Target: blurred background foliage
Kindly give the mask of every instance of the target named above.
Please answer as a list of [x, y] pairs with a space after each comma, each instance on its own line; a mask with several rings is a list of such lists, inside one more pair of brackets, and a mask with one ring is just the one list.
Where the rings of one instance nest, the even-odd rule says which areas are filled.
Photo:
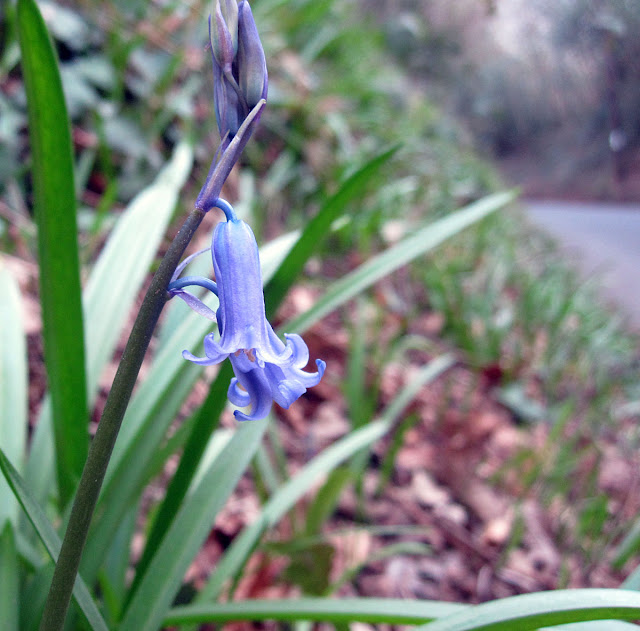
[[437, 102], [455, 112], [470, 131], [477, 149], [498, 160], [532, 194], [554, 193], [572, 197], [621, 197], [637, 200], [640, 192], [636, 179], [640, 143], [640, 68], [637, 32], [640, 25], [640, 6], [632, 0], [493, 1], [463, 0], [453, 5], [443, 0], [408, 2], [378, 1], [380, 19], [394, 53], [433, 89]]
[[[421, 225], [504, 186], [489, 157], [504, 161], [518, 155], [541, 164], [541, 171], [567, 177], [612, 163], [611, 133], [619, 129], [623, 142], [612, 168], [628, 170], [639, 144], [640, 67], [637, 35], [640, 11], [636, 2], [529, 2], [519, 30], [502, 42], [492, 36], [497, 4], [490, 0], [418, 1], [256, 0], [252, 5], [266, 52], [270, 75], [269, 103], [256, 138], [246, 149], [243, 168], [232, 174], [225, 194], [252, 223], [260, 242], [304, 225], [344, 180], [372, 156], [392, 146], [400, 147], [375, 184], [370, 186], [306, 268], [306, 281], [312, 288], [338, 276]], [[444, 341], [470, 373], [470, 389], [488, 391], [525, 427], [541, 422], [571, 442], [522, 449], [496, 476], [499, 484], [517, 470], [519, 493], [541, 486], [549, 503], [556, 496], [590, 498], [575, 507], [586, 528], [596, 512], [598, 545], [608, 545], [621, 533], [620, 515], [597, 500], [605, 495], [588, 476], [571, 478], [590, 457], [602, 455], [596, 438], [618, 432], [614, 440], [626, 453], [637, 445], [637, 429], [627, 421], [637, 415], [637, 340], [625, 330], [624, 323], [601, 304], [591, 283], [584, 284], [563, 264], [549, 241], [526, 226], [516, 208], [488, 219], [366, 294], [356, 308], [366, 322], [339, 359], [348, 378], [344, 393], [356, 424], [376, 412], [383, 369], [392, 350], [412, 343], [432, 350]], [[90, 267], [121, 208], [153, 179], [177, 143], [186, 137], [194, 142], [196, 165], [175, 216], [183, 216], [200, 188], [217, 145], [205, 24], [210, 5], [202, 0], [78, 0], [39, 3], [56, 43], [73, 130], [82, 260]], [[0, 8], [0, 249], [27, 262], [35, 258], [24, 91], [21, 82], [12, 1]], [[337, 326], [353, 327], [346, 309]]]

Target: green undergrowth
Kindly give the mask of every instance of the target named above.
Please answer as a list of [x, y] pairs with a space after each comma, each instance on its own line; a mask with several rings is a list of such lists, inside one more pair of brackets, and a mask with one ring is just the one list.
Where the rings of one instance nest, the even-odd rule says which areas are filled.
[[[367, 315], [367, 327], [357, 327], [365, 318], [349, 319], [351, 306], [340, 311], [349, 335], [343, 392], [354, 430], [368, 424], [378, 411], [380, 380], [385, 361], [412, 345], [432, 351], [436, 340], [412, 336], [412, 322], [429, 312], [441, 318], [437, 344], [444, 342], [477, 379], [492, 374], [492, 392], [521, 425], [547, 423], [551, 442], [545, 453], [523, 450], [499, 472], [522, 471], [524, 494], [534, 488], [548, 504], [557, 496], [572, 497], [578, 506], [577, 532], [588, 542], [587, 554], [597, 554], [622, 533], [593, 479], [574, 486], [573, 474], [600, 452], [600, 438], [612, 434], [640, 397], [637, 386], [637, 342], [598, 300], [596, 288], [579, 280], [544, 238], [527, 226], [517, 209], [511, 208], [486, 219], [366, 292], [353, 309]], [[419, 84], [387, 54], [385, 36], [355, 5], [331, 0], [256, 0], [252, 5], [265, 47], [270, 73], [270, 98], [255, 141], [248, 146], [243, 168], [233, 175], [225, 194], [245, 217], [250, 215], [260, 241], [267, 241], [286, 231], [300, 229], [331, 201], [340, 206], [332, 234], [319, 244], [305, 268], [305, 283], [314, 291], [352, 271], [357, 265], [455, 210], [502, 188], [494, 169], [471, 151], [463, 126], [430, 102], [428, 86]], [[204, 178], [216, 143], [206, 42], [206, 3], [87, 2], [47, 4], [73, 126], [81, 260], [91, 269], [118, 215], [137, 192], [152, 182], [172, 150], [185, 138], [194, 144], [195, 166], [181, 199], [191, 202]], [[14, 14], [10, 7], [3, 18], [5, 36], [0, 42], [0, 175], [0, 246], [3, 251], [28, 258], [36, 249], [34, 220], [27, 212], [32, 186], [23, 162], [25, 113], [13, 28]], [[369, 453], [359, 452], [350, 460], [350, 474], [336, 473], [315, 516], [329, 514], [340, 491], [369, 464]], [[348, 201], [333, 198], [361, 167], [388, 150], [392, 156]], [[619, 432], [621, 449], [635, 448], [637, 437], [624, 425]], [[397, 326], [391, 338], [384, 336], [385, 316], [394, 315]], [[257, 457], [265, 488], [274, 471]], [[382, 462], [383, 477], [389, 478], [393, 461]], [[408, 417], [400, 429], [408, 430], [413, 422]], [[186, 212], [182, 205], [173, 218]]]

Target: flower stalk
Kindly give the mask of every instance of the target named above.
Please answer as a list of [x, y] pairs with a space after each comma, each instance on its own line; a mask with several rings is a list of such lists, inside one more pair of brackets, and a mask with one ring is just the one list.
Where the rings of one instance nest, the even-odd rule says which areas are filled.
[[217, 163], [213, 164], [200, 197], [201, 201], [185, 221], [162, 260], [146, 294], [128, 340], [88, 454], [72, 508], [41, 620], [40, 631], [59, 631], [63, 628], [88, 531], [117, 436], [154, 329], [167, 299], [167, 289], [180, 260], [206, 213], [215, 204], [208, 201], [212, 198], [217, 199], [224, 183], [243, 149], [253, 128], [252, 124], [265, 104], [263, 99], [247, 117]]
[[114, 445], [134, 386], [154, 329], [166, 300], [166, 288], [179, 261], [205, 215], [201, 209], [195, 209], [189, 216], [178, 233], [161, 262], [142, 304], [126, 346], [105, 405], [103, 413], [95, 435], [92, 441], [73, 505], [40, 624], [40, 631], [59, 631], [63, 627], [90, 524]]

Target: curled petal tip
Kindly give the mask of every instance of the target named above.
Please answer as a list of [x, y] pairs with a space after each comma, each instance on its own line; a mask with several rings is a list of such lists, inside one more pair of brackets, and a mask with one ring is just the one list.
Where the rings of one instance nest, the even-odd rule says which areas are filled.
[[234, 410], [234, 416], [236, 420], [241, 422], [248, 421], [254, 421], [263, 420], [268, 414], [268, 413], [261, 416], [252, 415], [248, 415], [244, 413], [239, 410]]

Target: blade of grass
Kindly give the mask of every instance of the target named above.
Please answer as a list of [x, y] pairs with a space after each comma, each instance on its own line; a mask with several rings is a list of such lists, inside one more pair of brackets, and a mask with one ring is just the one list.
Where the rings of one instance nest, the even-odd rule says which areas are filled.
[[38, 232], [40, 295], [42, 307], [45, 361], [52, 403], [58, 482], [62, 506], [69, 500], [81, 475], [88, 449], [88, 421], [83, 324], [81, 300], [72, 151], [70, 129], [55, 52], [35, 0], [17, 0], [17, 25], [22, 58], [22, 69], [27, 100], [33, 168], [34, 206]]
[[111, 234], [92, 271], [84, 292], [84, 299], [88, 333], [87, 340], [87, 362], [89, 391], [94, 397], [102, 370], [111, 357], [127, 318], [143, 284], [165, 234], [178, 200], [179, 194], [191, 171], [193, 160], [192, 148], [185, 142], [176, 147], [170, 161], [160, 170], [153, 183], [135, 197], [124, 212]]
[[140, 513], [140, 507], [142, 494], [140, 494], [137, 503], [132, 506], [117, 526], [114, 536], [99, 574], [99, 586], [109, 585], [108, 602], [105, 596], [105, 611], [109, 612], [111, 622], [117, 620], [123, 607], [128, 582], [127, 575], [131, 562], [131, 544], [138, 526], [138, 517]]
[[20, 614], [20, 631], [38, 631], [39, 623], [47, 593], [53, 574], [53, 565], [50, 563], [40, 568], [33, 574], [28, 582], [23, 589], [23, 602], [29, 602], [29, 607], [21, 607]]
[[134, 504], [153, 475], [159, 473], [163, 466], [158, 467], [155, 457], [165, 433], [165, 429], [174, 419], [185, 398], [193, 388], [193, 372], [200, 373], [191, 366], [185, 366], [185, 370], [178, 379], [172, 382], [166, 392], [166, 396], [160, 398], [150, 414], [150, 418], [158, 422], [155, 425], [151, 423], [147, 432], [137, 435], [121, 464], [122, 464], [110, 478], [100, 498], [96, 511], [96, 516], [89, 534], [85, 551], [81, 565], [81, 571], [88, 581], [93, 581], [106, 555], [113, 546], [113, 539], [119, 525]]
[[119, 631], [156, 631], [168, 611], [188, 567], [210, 530], [215, 517], [235, 487], [258, 447], [266, 428], [267, 422], [241, 424], [226, 447], [213, 462], [200, 481], [187, 497], [151, 562], [149, 568], [124, 615]]
[[19, 631], [18, 616], [20, 600], [20, 576], [17, 551], [12, 522], [6, 521], [0, 533], [0, 620], [2, 624], [3, 631]]
[[[22, 324], [22, 310], [18, 288], [9, 271], [2, 257], [0, 257], [0, 320], [1, 324], [0, 329], [0, 446], [11, 460], [16, 463], [19, 468], [24, 458], [28, 426], [27, 399], [27, 356], [25, 335]], [[17, 525], [18, 505], [7, 483], [2, 479], [0, 483], [0, 532], [7, 520]]]
[[233, 371], [230, 362], [225, 362], [216, 379], [211, 385], [205, 401], [196, 414], [193, 430], [187, 440], [180, 463], [167, 489], [165, 499], [157, 513], [147, 540], [143, 555], [138, 565], [135, 578], [131, 588], [131, 595], [135, 594], [152, 564], [152, 558], [169, 530], [194, 476], [206, 448], [207, 440], [219, 423], [220, 416], [226, 405], [228, 384], [233, 376]]
[[264, 506], [261, 515], [236, 538], [219, 563], [208, 583], [198, 596], [197, 601], [211, 600], [217, 597], [226, 581], [237, 574], [267, 528], [276, 524], [317, 481], [360, 450], [381, 437], [391, 428], [394, 422], [423, 386], [435, 379], [454, 363], [453, 356], [445, 355], [430, 362], [416, 377], [394, 400], [385, 412], [380, 420], [372, 422], [360, 429], [347, 435], [326, 449], [312, 460], [276, 492]]
[[637, 518], [633, 524], [629, 529], [626, 535], [616, 551], [612, 564], [615, 569], [620, 570], [626, 563], [640, 548], [640, 518]]
[[[46, 516], [43, 510], [32, 497], [23, 480], [2, 451], [0, 449], [0, 469], [44, 545], [49, 555], [54, 562], [57, 560], [61, 545], [61, 541]], [[73, 595], [93, 631], [109, 631], [83, 579], [78, 575], [73, 590]]]
[[320, 244], [328, 232], [332, 224], [344, 211], [346, 206], [357, 197], [362, 195], [364, 191], [378, 173], [380, 169], [396, 152], [399, 147], [393, 147], [376, 156], [360, 168], [343, 183], [337, 192], [326, 200], [318, 213], [306, 226], [302, 234], [269, 282], [265, 286], [265, 294], [268, 319], [273, 316], [292, 284], [296, 280], [307, 261]]
[[399, 599], [347, 598], [341, 599], [301, 598], [293, 600], [248, 600], [223, 603], [188, 605], [172, 609], [164, 619], [164, 626], [170, 626], [191, 623], [222, 623], [234, 621], [257, 621], [272, 620], [286, 622], [303, 620], [332, 623], [341, 622], [362, 622], [372, 624], [390, 624], [407, 625], [424, 623], [466, 609], [466, 605], [434, 601], [414, 601]]
[[41, 555], [40, 550], [35, 547], [26, 537], [22, 528], [15, 533], [16, 537], [16, 545], [19, 556], [25, 568], [26, 568], [31, 572], [39, 568], [44, 564], [44, 560]]
[[514, 199], [515, 192], [503, 192], [488, 196], [442, 219], [431, 223], [374, 257], [331, 285], [330, 289], [306, 312], [288, 323], [286, 327], [287, 332], [301, 333], [309, 328], [327, 314], [392, 272], [431, 250], [444, 241], [504, 206]]
[[319, 490], [307, 511], [305, 529], [305, 536], [310, 536], [320, 533], [325, 521], [331, 517], [335, 510], [345, 485], [353, 480], [353, 474], [348, 467], [337, 467], [329, 475], [326, 481]]
[[611, 589], [576, 589], [551, 591], [521, 595], [493, 601], [471, 607], [466, 610], [438, 620], [420, 628], [423, 631], [485, 631], [514, 630], [525, 631], [555, 625], [592, 620], [606, 620], [617, 619], [628, 620], [640, 618], [640, 593], [628, 590]]

